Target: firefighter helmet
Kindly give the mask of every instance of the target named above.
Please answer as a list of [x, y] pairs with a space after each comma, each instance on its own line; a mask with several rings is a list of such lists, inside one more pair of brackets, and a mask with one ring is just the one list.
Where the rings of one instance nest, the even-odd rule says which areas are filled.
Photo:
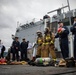
[[38, 33], [42, 33], [39, 29], [37, 32]]

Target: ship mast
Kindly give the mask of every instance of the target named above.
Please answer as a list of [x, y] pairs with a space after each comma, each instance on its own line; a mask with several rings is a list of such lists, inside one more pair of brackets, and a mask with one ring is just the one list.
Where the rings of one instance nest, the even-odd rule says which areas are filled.
[[[60, 19], [61, 11], [61, 10], [67, 7], [68, 7], [68, 8], [70, 12], [70, 9], [69, 0], [67, 0], [67, 5], [62, 7], [49, 12], [46, 13], [48, 14], [52, 13], [56, 11], [57, 11], [57, 16], [58, 14], [59, 18], [58, 20], [62, 20]], [[69, 22], [71, 27], [71, 17], [69, 17]]]
[[68, 8], [70, 12], [70, 9], [69, 0], [67, 0]]

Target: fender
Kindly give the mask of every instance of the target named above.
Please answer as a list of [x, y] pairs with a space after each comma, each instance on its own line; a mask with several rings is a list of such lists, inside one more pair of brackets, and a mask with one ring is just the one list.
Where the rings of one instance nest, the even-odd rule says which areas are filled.
[[69, 38], [68, 36], [69, 40], [69, 57], [74, 57], [73, 51], [74, 53], [73, 48], [74, 44], [73, 46], [74, 37], [70, 31]]

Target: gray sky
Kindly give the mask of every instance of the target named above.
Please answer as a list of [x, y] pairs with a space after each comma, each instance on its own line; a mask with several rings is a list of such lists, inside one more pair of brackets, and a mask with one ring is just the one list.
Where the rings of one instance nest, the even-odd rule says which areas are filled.
[[[23, 24], [24, 23], [25, 23], [29, 20], [33, 20], [31, 19], [36, 18], [38, 20], [42, 18], [47, 12], [53, 10], [62, 6], [62, 4], [65, 5], [67, 5], [67, 0], [0, 0], [0, 39], [2, 39], [3, 44], [7, 47], [9, 47], [10, 46], [12, 41], [11, 36], [11, 34], [15, 34], [15, 31], [17, 27], [17, 21], [18, 21]], [[76, 0], [69, 0], [70, 4], [70, 8], [73, 9], [75, 9], [76, 7]]]

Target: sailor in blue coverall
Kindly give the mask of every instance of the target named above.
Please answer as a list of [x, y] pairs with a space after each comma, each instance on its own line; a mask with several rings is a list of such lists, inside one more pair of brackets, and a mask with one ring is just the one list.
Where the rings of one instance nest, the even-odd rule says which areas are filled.
[[72, 33], [74, 36], [74, 58], [76, 61], [76, 17], [74, 17], [74, 23], [72, 27], [70, 29]]
[[[64, 59], [66, 58], [69, 57], [69, 47], [68, 47], [68, 34], [69, 34], [69, 31], [67, 27], [63, 25], [63, 22], [59, 22], [58, 24], [59, 24], [59, 28], [58, 28], [59, 29], [56, 35], [55, 38], [58, 38], [59, 37], [59, 43], [60, 43], [61, 52]], [[60, 28], [60, 29], [59, 28]]]

